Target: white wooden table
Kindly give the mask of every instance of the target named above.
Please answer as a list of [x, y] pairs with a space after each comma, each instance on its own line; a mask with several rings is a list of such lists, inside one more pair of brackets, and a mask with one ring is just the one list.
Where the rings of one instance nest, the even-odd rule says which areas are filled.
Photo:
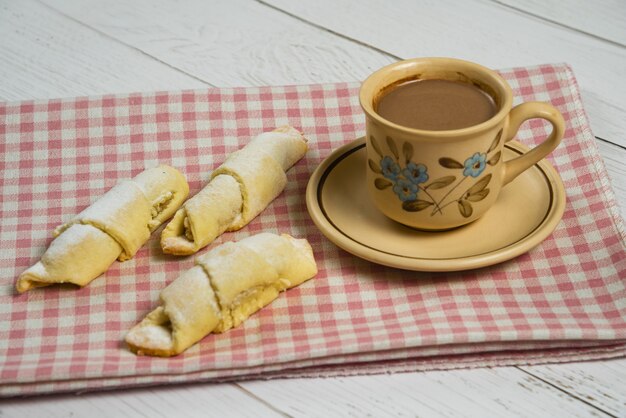
[[[98, 0], [0, 0], [0, 101], [219, 86], [279, 85], [361, 80], [370, 72], [397, 59], [424, 56], [449, 56], [473, 60], [495, 69], [551, 62], [570, 62], [578, 79], [589, 117], [624, 215], [626, 203], [626, 1], [544, 0], [417, 1], [337, 0], [299, 1], [277, 0], [238, 0], [234, 1]], [[230, 417], [339, 416], [626, 416], [626, 360], [527, 367], [513, 367], [341, 378], [258, 381], [224, 384], [193, 384], [76, 395], [60, 395], [0, 401], [0, 416], [30, 417], [92, 416], [226, 416]]]

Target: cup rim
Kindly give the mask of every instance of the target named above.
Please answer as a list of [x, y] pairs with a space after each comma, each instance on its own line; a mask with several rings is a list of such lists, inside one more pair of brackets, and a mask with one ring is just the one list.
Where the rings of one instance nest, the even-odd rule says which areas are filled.
[[[498, 73], [491, 69], [473, 62], [454, 58], [440, 57], [421, 57], [394, 62], [377, 70], [371, 74], [362, 82], [359, 93], [359, 104], [367, 116], [386, 126], [390, 127], [407, 134], [419, 135], [425, 139], [429, 137], [438, 139], [453, 139], [490, 129], [499, 123], [510, 111], [512, 107], [513, 94], [510, 86]], [[472, 68], [486, 74], [503, 93], [502, 103], [497, 113], [487, 120], [478, 124], [463, 128], [448, 130], [430, 130], [411, 128], [392, 122], [384, 118], [374, 111], [373, 104], [374, 97], [366, 94], [366, 88], [377, 82], [381, 75], [403, 66], [411, 66], [426, 61], [442, 64], [446, 63], [465, 68]]]

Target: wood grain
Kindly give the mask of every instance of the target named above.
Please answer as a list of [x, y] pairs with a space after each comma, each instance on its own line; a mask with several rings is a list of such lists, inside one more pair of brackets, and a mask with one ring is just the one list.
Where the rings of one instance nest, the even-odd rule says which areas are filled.
[[88, 393], [77, 395], [54, 395], [35, 398], [0, 400], [0, 417], [10, 417], [33, 418], [38, 417], [57, 418], [74, 416], [95, 417], [148, 417], [152, 418], [185, 417], [248, 417], [252, 418], [263, 417], [285, 417], [271, 406], [233, 384], [197, 384], [193, 385], [178, 385], [110, 392]]
[[516, 416], [571, 417], [604, 416], [600, 410], [570, 396], [558, 389], [514, 368], [495, 368], [471, 370], [368, 376], [360, 376], [331, 379], [300, 379], [273, 381], [245, 382], [238, 384], [252, 393], [268, 401], [276, 408], [293, 417], [362, 417], [366, 416], [385, 417], [411, 416], [428, 417], [512, 417]]
[[620, 82], [626, 72], [626, 48], [560, 26], [549, 24], [534, 17], [495, 3], [482, 1], [464, 2], [451, 0], [416, 2], [409, 0], [394, 1], [392, 5], [374, 0], [362, 0], [357, 3], [323, 0], [312, 2], [294, 2], [287, 0], [262, 0], [274, 7], [302, 19], [351, 39], [355, 39], [402, 58], [425, 56], [450, 56], [478, 62], [492, 68], [505, 68], [552, 62], [566, 62], [571, 64], [578, 79], [593, 129], [596, 135], [626, 146], [626, 118], [622, 117], [626, 109], [626, 83]]
[[542, 0], [495, 0], [496, 3], [504, 4], [510, 7], [557, 25], [575, 30], [610, 41], [622, 46], [626, 46], [626, 3], [622, 0], [606, 0], [593, 2], [582, 0], [569, 0], [565, 2], [553, 2]]
[[573, 395], [587, 403], [603, 410], [615, 416], [626, 416], [626, 359], [601, 362], [592, 362], [526, 367], [522, 369], [539, 378]]
[[207, 84], [159, 62], [138, 51], [100, 34], [55, 12], [43, 5], [31, 0], [17, 2], [2, 0], [0, 4], [0, 54], [2, 58], [0, 66], [0, 100], [22, 100], [40, 98], [62, 97], [136, 91], [151, 91], [178, 88], [202, 88]]
[[379, 67], [391, 62], [392, 58], [362, 46], [309, 26], [253, 1], [237, 0], [225, 2], [188, 1], [183, 8], [178, 3], [162, 0], [113, 1], [103, 2], [96, 0], [71, 0], [60, 2], [45, 0], [46, 4], [120, 41], [173, 66], [217, 86], [238, 86], [292, 84], [360, 80]]

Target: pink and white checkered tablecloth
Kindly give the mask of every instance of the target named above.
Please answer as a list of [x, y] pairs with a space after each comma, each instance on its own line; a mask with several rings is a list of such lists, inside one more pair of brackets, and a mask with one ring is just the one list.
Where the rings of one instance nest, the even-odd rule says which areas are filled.
[[[304, 195], [308, 178], [317, 165], [334, 149], [364, 134], [364, 119], [357, 101], [358, 83], [167, 92], [10, 103], [0, 103], [0, 396], [8, 396], [165, 383], [269, 377], [335, 375], [571, 361], [617, 357], [626, 354], [626, 259], [624, 226], [594, 138], [590, 131], [572, 72], [563, 64], [501, 71], [513, 87], [518, 101], [538, 100], [551, 102], [561, 110], [568, 125], [564, 141], [549, 159], [562, 176], [568, 194], [565, 215], [554, 233], [538, 247], [513, 260], [492, 267], [457, 273], [420, 273], [392, 269], [361, 260], [337, 248], [316, 230], [306, 211]], [[42, 256], [54, 228], [77, 213], [120, 180], [128, 178], [161, 162], [177, 167], [189, 178], [192, 195], [202, 187], [212, 169], [257, 133], [286, 123], [301, 129], [310, 140], [309, 154], [288, 173], [289, 182], [285, 192], [245, 229], [223, 235], [214, 245], [266, 230], [284, 232], [310, 240], [320, 267], [317, 277], [285, 293], [238, 328], [223, 334], [209, 336], [177, 358], [166, 359], [134, 356], [122, 343], [126, 331], [156, 305], [159, 291], [193, 265], [193, 257], [175, 258], [161, 254], [156, 233], [133, 260], [115, 265], [85, 288], [51, 287], [18, 295], [14, 290], [15, 277]], [[540, 121], [531, 121], [517, 138], [530, 146], [549, 129]]]

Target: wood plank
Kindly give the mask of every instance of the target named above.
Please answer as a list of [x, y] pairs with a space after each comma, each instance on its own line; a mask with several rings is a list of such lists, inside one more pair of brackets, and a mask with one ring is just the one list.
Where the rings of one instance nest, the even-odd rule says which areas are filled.
[[521, 367], [521, 369], [577, 397], [583, 401], [615, 416], [626, 416], [626, 359], [620, 359], [611, 361], [578, 363], [525, 367]]
[[17, 2], [4, 1], [0, 3], [0, 99], [6, 101], [126, 92], [206, 87], [207, 84], [157, 61], [134, 49], [109, 38], [63, 16], [38, 2], [26, 0]]
[[35, 418], [46, 417], [50, 418], [74, 416], [105, 417], [149, 417], [153, 418], [164, 417], [205, 417], [209, 416], [238, 417], [285, 417], [270, 406], [233, 384], [197, 384], [195, 385], [179, 385], [109, 392], [90, 393], [77, 395], [54, 395], [42, 397], [2, 400], [0, 404], [0, 416], [6, 417]]
[[569, 0], [565, 2], [551, 2], [543, 0], [495, 0], [496, 3], [500, 3], [545, 20], [604, 39], [626, 47], [626, 3], [622, 0], [607, 0], [592, 2], [584, 0]]
[[605, 416], [600, 410], [568, 395], [562, 391], [514, 368], [501, 368], [363, 376], [327, 379], [299, 379], [244, 382], [238, 384], [291, 417], [359, 417], [366, 416], [387, 417], [408, 416], [431, 417], [479, 417], [492, 416], [497, 417], [521, 416], [572, 417]]
[[427, 6], [410, 0], [398, 0], [391, 4], [374, 0], [362, 0], [357, 3], [323, 0], [312, 2], [294, 2], [287, 0], [261, 0], [273, 7], [351, 39], [355, 39], [402, 58], [422, 56], [451, 56], [478, 62], [492, 68], [503, 68], [551, 62], [568, 62], [573, 66], [596, 135], [626, 146], [626, 101], [626, 84], [621, 81], [626, 73], [626, 49], [572, 30], [547, 23], [504, 6], [485, 1], [463, 2], [448, 0], [429, 2]]
[[116, 39], [197, 77], [219, 86], [240, 86], [282, 84], [299, 84], [362, 79], [375, 69], [393, 61], [390, 57], [302, 23], [254, 1], [238, 0], [227, 2], [190, 1], [183, 7], [178, 3], [164, 0], [152, 1], [148, 0], [126, 1], [71, 0], [62, 2], [43, 0], [50, 6]]
[[[263, 31], [245, 31], [240, 28], [249, 25], [256, 28], [259, 24], [255, 15], [257, 8], [240, 8], [241, 3], [237, 3], [229, 10], [222, 5], [211, 5], [210, 10], [215, 13], [220, 13], [233, 16], [239, 14], [240, 20], [231, 19], [229, 22], [233, 25], [234, 38], [252, 35], [258, 33], [261, 34], [247, 44], [247, 48], [232, 46], [238, 42], [247, 42], [247, 39], [237, 39], [229, 41], [219, 37], [228, 36], [224, 32], [229, 32], [229, 28], [225, 25], [215, 30], [215, 45], [210, 47], [216, 50], [223, 44], [224, 49], [231, 48], [232, 53], [241, 55], [230, 59], [222, 68], [221, 64], [225, 58], [219, 54], [212, 58], [204, 57], [204, 71], [211, 73], [211, 67], [215, 67], [218, 62], [222, 73], [218, 73], [219, 77], [225, 78], [230, 84], [223, 83], [222, 85], [276, 84], [282, 84], [290, 82], [299, 83], [305, 82], [304, 77], [300, 79], [301, 74], [305, 74], [308, 80], [312, 82], [323, 81], [333, 81], [362, 78], [356, 75], [352, 78], [347, 78], [346, 74], [357, 73], [361, 67], [355, 53], [351, 51], [349, 61], [341, 62], [342, 57], [340, 53], [329, 52], [337, 42], [329, 35], [324, 38], [309, 39], [313, 29], [305, 27], [303, 23], [293, 24], [286, 24], [287, 19], [275, 19], [270, 21], [271, 25], [280, 25], [284, 23], [290, 29], [280, 34], [275, 34], [268, 38], [262, 37], [267, 33]], [[103, 414], [110, 410], [117, 413], [112, 415], [128, 415], [129, 411], [141, 411], [142, 405], [147, 404], [153, 405], [158, 412], [151, 410], [149, 415], [166, 416], [166, 412], [170, 415], [184, 414], [184, 412], [191, 414], [197, 406], [201, 412], [213, 411], [213, 403], [218, 402], [223, 395], [210, 389], [211, 385], [189, 386], [200, 390], [192, 396], [187, 397], [187, 387], [176, 386], [153, 389], [149, 389], [88, 395], [83, 395], [77, 398], [72, 396], [58, 398], [54, 397], [37, 398], [35, 404], [40, 407], [31, 416], [48, 416], [47, 410], [54, 414], [53, 405], [63, 409], [66, 413], [59, 412], [57, 416], [67, 415], [81, 411], [85, 414], [95, 409], [90, 402], [101, 402], [97, 408]], [[364, 396], [360, 395], [359, 390], [370, 388], [370, 394], [380, 391], [380, 387], [395, 385], [388, 380], [382, 380], [375, 384], [366, 385], [359, 382], [351, 383], [346, 379], [313, 379], [307, 381], [308, 392], [301, 396], [309, 398], [308, 403], [312, 404], [316, 399], [318, 404], [321, 404], [320, 400], [329, 394], [334, 398], [339, 398], [339, 406], [331, 407], [331, 410], [347, 411], [345, 415], [364, 415], [372, 410], [381, 410], [381, 402], [391, 404], [390, 408], [399, 408], [403, 410], [409, 410], [407, 414], [414, 415], [417, 408], [404, 406], [405, 398], [417, 395], [403, 393], [400, 391], [411, 389], [415, 391], [421, 390], [421, 386], [430, 384], [428, 380], [418, 380], [416, 384], [399, 389], [400, 395], [390, 395], [386, 398], [371, 396], [372, 400], [369, 404]], [[459, 394], [455, 391], [450, 391], [447, 386], [455, 387], [466, 385], [470, 386], [474, 385], [474, 378], [479, 383], [478, 388], [483, 387], [491, 391], [474, 390], [469, 392], [472, 398], [471, 402], [481, 404], [486, 401], [488, 405], [506, 403], [511, 403], [511, 399], [517, 396], [516, 391], [512, 388], [506, 393], [505, 400], [501, 400], [497, 384], [502, 379], [496, 379], [496, 384], [490, 384], [482, 380], [492, 378], [481, 375], [475, 378], [469, 375], [472, 371], [457, 371], [453, 372], [441, 372], [450, 374], [441, 379], [436, 387], [440, 393], [431, 394], [427, 391], [434, 400], [429, 405], [440, 403], [444, 405], [441, 409], [442, 413], [431, 409], [428, 415], [440, 415], [448, 411], [446, 404], [459, 397], [463, 400], [463, 393]], [[89, 78], [89, 70], [77, 73], [78, 81], [61, 79], [57, 80], [53, 77], [54, 71], [50, 74], [33, 71], [25, 79], [28, 84], [32, 78], [36, 80], [35, 86], [29, 87], [25, 85], [14, 86], [13, 80], [0, 82], [0, 87], [7, 85], [9, 90], [18, 91], [27, 94], [33, 89], [41, 88], [39, 83], [51, 83], [46, 88], [52, 89], [56, 88], [55, 84], [68, 84], [74, 83], [76, 88], [83, 88], [87, 86], [97, 89], [108, 86], [107, 74], [102, 74], [103, 80], [98, 80], [93, 77]], [[142, 35], [146, 44], [156, 49], [160, 48], [158, 35], [162, 27], [155, 24], [150, 30], [147, 26], [152, 20], [153, 14], [159, 14], [159, 22], [168, 22], [163, 16], [161, 5], [152, 7], [148, 4], [143, 5], [148, 7], [144, 10], [146, 27], [140, 27], [139, 30], [152, 31], [154, 45], [150, 45], [149, 34]], [[110, 39], [107, 34], [98, 36], [110, 41], [104, 41], [100, 42], [101, 47], [94, 43], [95, 57], [91, 57], [82, 50], [78, 54], [84, 54], [81, 62], [74, 63], [73, 65], [88, 65], [90, 59], [97, 60], [99, 55], [107, 51], [112, 43], [124, 47], [124, 44]], [[625, 160], [618, 154], [613, 154], [616, 147], [608, 145], [602, 152], [610, 172], [611, 168], [610, 156], [615, 155], [615, 171], [623, 173]], [[232, 415], [233, 411], [239, 411], [239, 402], [245, 402], [245, 396], [232, 394], [229, 402], [231, 406], [222, 408], [218, 406], [218, 411], [228, 416]], [[528, 389], [517, 389], [524, 393], [523, 399], [526, 399], [528, 403], [540, 403], [544, 399], [541, 393], [545, 390], [535, 381], [533, 384], [525, 383], [538, 393], [533, 399], [529, 399]], [[118, 74], [120, 70], [118, 63], [124, 62], [122, 58], [116, 58], [115, 53], [112, 57], [106, 58], [114, 64], [108, 67], [114, 81], [120, 82]], [[316, 51], [316, 59], [323, 58], [330, 60], [326, 63], [311, 63], [307, 58], [308, 53], [298, 53], [300, 48], [327, 51]], [[185, 51], [185, 43], [176, 44], [175, 39], [168, 39], [173, 43], [173, 48], [180, 47], [171, 54], [175, 55], [177, 51], [183, 55], [188, 54], [193, 55], [197, 52], [192, 47]], [[155, 77], [156, 83], [169, 83], [168, 75], [164, 72], [163, 78], [159, 78], [153, 69], [147, 68], [145, 77]], [[84, 40], [73, 43], [71, 37], [59, 40], [59, 47], [71, 42], [72, 47], [80, 49]], [[262, 67], [243, 70], [231, 66], [243, 63], [247, 53], [248, 65]], [[137, 90], [148, 90], [163, 89], [160, 87], [135, 87], [130, 89], [114, 90], [107, 90], [106, 92]], [[46, 96], [39, 97], [49, 97], [62, 95], [93, 94], [95, 92], [88, 91], [75, 93], [71, 92], [58, 94], [54, 92]], [[345, 399], [352, 396], [352, 402], [362, 400], [355, 408], [347, 408], [340, 406], [351, 402]], [[55, 40], [55, 31], [62, 31], [66, 22], [50, 30], [51, 35], [48, 40]], [[268, 382], [273, 391], [277, 392], [281, 390], [280, 384], [287, 381]], [[6, 20], [1, 20], [5, 9], [0, 8], [0, 34], [5, 28]], [[7, 416], [18, 415], [7, 412], [5, 401], [0, 407], [0, 411]], [[263, 406], [250, 410], [258, 412], [256, 416], [261, 415], [265, 416]], [[367, 72], [372, 71], [381, 64], [366, 64]], [[154, 66], [162, 66], [171, 70], [171, 63], [165, 64], [154, 61]], [[277, 42], [275, 37], [280, 37], [280, 46], [264, 45], [268, 43]], [[481, 28], [469, 27], [465, 33], [474, 33]], [[115, 22], [121, 18], [111, 13], [108, 18]], [[89, 401], [78, 404], [73, 403], [73, 399], [86, 399]], [[222, 74], [229, 71], [240, 72], [239, 75], [231, 75], [229, 79], [227, 74]], [[369, 20], [377, 18], [376, 10], [370, 12]], [[589, 411], [589, 415], [593, 414], [595, 410], [582, 408], [580, 414]], [[129, 81], [130, 86], [137, 86], [142, 80]], [[199, 407], [195, 398], [201, 398], [206, 401]], [[431, 373], [425, 374], [416, 373], [402, 376], [416, 376], [431, 375]], [[171, 13], [176, 21], [176, 10], [168, 9], [167, 13]], [[548, 415], [542, 409], [536, 408], [540, 416]], [[330, 389], [325, 389], [325, 384], [329, 382], [335, 382]], [[11, 44], [20, 44], [20, 38], [13, 38]], [[261, 20], [265, 19], [266, 15], [262, 12], [256, 15]], [[414, 399], [407, 405], [412, 405], [424, 401]], [[396, 376], [381, 376], [385, 379], [396, 380]], [[130, 27], [122, 28], [126, 31], [133, 32], [132, 21]], [[124, 395], [127, 393], [133, 394], [131, 402]], [[274, 60], [280, 57], [280, 63], [276, 69]], [[197, 43], [212, 42], [207, 37]], [[375, 53], [365, 48], [363, 54], [371, 54]], [[27, 68], [16, 68], [11, 72], [27, 70]], [[183, 88], [172, 83], [170, 89]], [[569, 411], [569, 401], [563, 400], [567, 407], [565, 411]], [[15, 54], [27, 52], [31, 50], [21, 51], [16, 48]], [[210, 8], [195, 9], [205, 13]], [[392, 31], [387, 35], [391, 38], [397, 35]], [[591, 370], [592, 375], [602, 377], [600, 372], [595, 373]], [[341, 43], [342, 48], [349, 49], [348, 44]], [[24, 404], [31, 403], [34, 399], [24, 400]], [[3, 38], [0, 42], [0, 48], [6, 43]], [[623, 112], [617, 108], [616, 112], [623, 117]], [[212, 25], [214, 21], [207, 19], [207, 25]], [[56, 71], [66, 71], [63, 65]], [[15, 30], [19, 30], [19, 25], [10, 27]], [[293, 45], [287, 45], [290, 39], [294, 40]], [[297, 34], [298, 30], [302, 30], [305, 35]], [[346, 70], [346, 66], [354, 66], [360, 68], [350, 68]], [[254, 51], [255, 45], [259, 50], [255, 55]], [[72, 55], [68, 53], [66, 59], [71, 59]], [[298, 398], [294, 396], [293, 402], [297, 403]], [[204, 31], [211, 31], [213, 28], [205, 28]], [[190, 33], [198, 29], [197, 25], [195, 29], [190, 29]], [[39, 48], [40, 53], [45, 53], [44, 49]], [[47, 65], [49, 57], [42, 63]], [[179, 3], [176, 8], [184, 8]], [[249, 15], [245, 13], [249, 11], [255, 12]], [[277, 47], [280, 52], [273, 53]], [[16, 99], [26, 97], [17, 95]], [[34, 48], [38, 45], [32, 46], [26, 45], [30, 48]], [[193, 56], [184, 59], [193, 60]], [[255, 382], [258, 386], [264, 382]], [[98, 74], [97, 69], [90, 69]], [[326, 13], [337, 13], [332, 10]], [[195, 10], [187, 13], [195, 14]], [[552, 397], [552, 389], [544, 389], [550, 391]], [[549, 401], [550, 405], [557, 401]], [[468, 413], [460, 411], [464, 416]], [[88, 10], [92, 5], [85, 6]], [[353, 411], [361, 412], [365, 411], [366, 413], [357, 413]], [[0, 69], [4, 66], [0, 62]], [[135, 64], [128, 64], [134, 68]], [[146, 60], [151, 61], [147, 55]], [[193, 61], [189, 66], [194, 66]], [[82, 31], [78, 32], [82, 37]], [[601, 363], [588, 363], [592, 364], [603, 364]], [[410, 379], [404, 381], [413, 382]], [[181, 25], [186, 24], [183, 20]], [[520, 65], [530, 64], [527, 62]], [[555, 408], [549, 410], [554, 412]], [[40, 25], [46, 22], [39, 22]], [[601, 150], [604, 148], [601, 143]], [[91, 397], [96, 396], [97, 400]], [[71, 52], [71, 48], [66, 49]], [[111, 86], [116, 86], [114, 82]], [[118, 59], [123, 61], [116, 61]]]

